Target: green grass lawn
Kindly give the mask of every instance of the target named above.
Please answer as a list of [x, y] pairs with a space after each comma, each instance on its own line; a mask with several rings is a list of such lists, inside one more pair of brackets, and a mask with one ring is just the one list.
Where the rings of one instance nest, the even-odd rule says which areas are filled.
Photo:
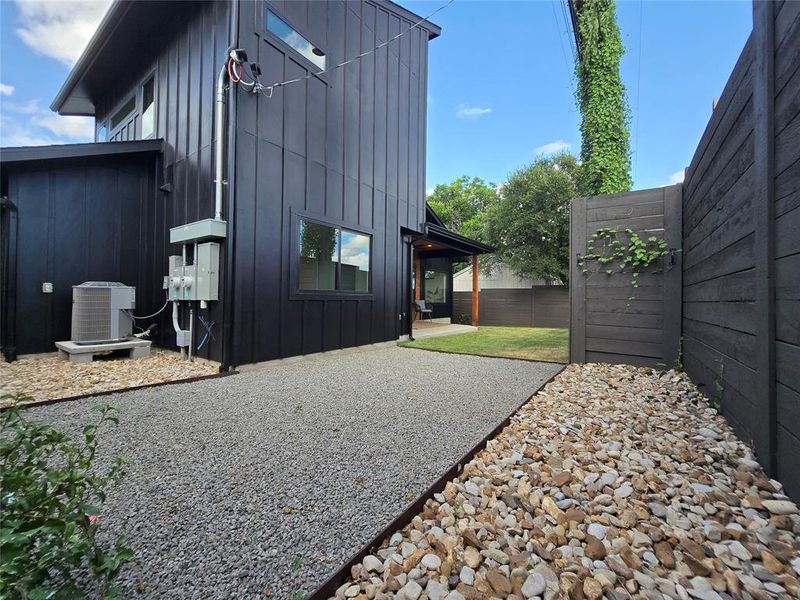
[[504, 327], [488, 327], [481, 326], [478, 332], [424, 339], [403, 343], [403, 346], [414, 348], [485, 356], [513, 358], [564, 363], [568, 362], [568, 329], [554, 328]]

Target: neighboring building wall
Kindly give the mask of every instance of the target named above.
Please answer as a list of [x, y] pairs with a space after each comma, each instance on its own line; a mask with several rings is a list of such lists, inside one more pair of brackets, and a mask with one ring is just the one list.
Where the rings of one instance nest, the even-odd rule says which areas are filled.
[[[419, 228], [425, 217], [424, 188], [428, 33], [418, 27], [381, 50], [333, 72], [274, 90], [271, 98], [238, 92], [236, 211], [235, 362], [239, 364], [397, 339], [408, 315], [407, 275], [410, 271], [407, 249], [400, 236], [400, 227]], [[350, 59], [410, 27], [414, 23], [393, 13], [387, 2], [242, 2], [239, 43], [262, 68], [264, 84], [305, 76], [309, 67], [297, 54], [264, 30], [265, 10], [269, 5], [306, 38], [326, 52], [328, 66]], [[292, 257], [297, 253], [297, 221], [302, 215], [372, 234], [372, 291], [368, 294], [297, 293], [293, 286]]]
[[[754, 443], [761, 463], [796, 497], [800, 492], [800, 263], [800, 49], [800, 2], [766, 3], [755, 3], [754, 30], [730, 78], [687, 171], [684, 193], [684, 275], [683, 306], [684, 364], [687, 372], [720, 407], [741, 438]], [[774, 16], [774, 28], [770, 36], [770, 22]]]
[[[519, 277], [505, 264], [493, 265], [491, 272], [487, 274], [480, 270], [479, 275], [479, 289], [527, 289], [539, 285], [546, 285], [545, 281]], [[459, 271], [454, 275], [453, 282], [454, 290], [458, 292], [471, 292], [472, 288], [472, 267], [470, 266]]]
[[[11, 295], [0, 299], [4, 304], [3, 351], [25, 354], [55, 351], [54, 342], [71, 339], [72, 286], [88, 281], [118, 281], [137, 287], [137, 314], [150, 314], [164, 303], [165, 294], [161, 287], [160, 271], [153, 258], [158, 230], [152, 201], [155, 185], [156, 157], [152, 154], [36, 161], [29, 164], [3, 165], [7, 188], [2, 191], [16, 207], [14, 212], [4, 210], [4, 219], [15, 219], [13, 236], [4, 222], [3, 254], [11, 253], [4, 265], [13, 265], [15, 271], [4, 284], [4, 292]], [[53, 283], [53, 293], [42, 293], [43, 282]], [[155, 306], [143, 300], [158, 295], [159, 303]], [[170, 326], [168, 316], [161, 319], [162, 329]]]

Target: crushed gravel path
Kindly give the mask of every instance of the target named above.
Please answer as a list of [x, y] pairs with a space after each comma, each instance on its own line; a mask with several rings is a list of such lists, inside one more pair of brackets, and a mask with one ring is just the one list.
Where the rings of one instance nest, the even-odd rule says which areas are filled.
[[[134, 391], [102, 398], [119, 408], [122, 425], [101, 437], [101, 460], [120, 454], [133, 461], [122, 484], [113, 490], [100, 518], [110, 534], [124, 534], [136, 553], [135, 562], [124, 570], [120, 580], [129, 597], [212, 598], [286, 597], [297, 591], [309, 593], [507, 415], [560, 369], [560, 365], [437, 353], [395, 347], [362, 352], [325, 356], [280, 364], [226, 378]], [[29, 409], [38, 418], [74, 431], [90, 420], [96, 398]]]

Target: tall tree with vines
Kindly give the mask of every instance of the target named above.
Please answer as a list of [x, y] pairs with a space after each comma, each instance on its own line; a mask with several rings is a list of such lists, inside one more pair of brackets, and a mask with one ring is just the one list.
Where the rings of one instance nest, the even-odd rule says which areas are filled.
[[575, 16], [579, 51], [576, 61], [577, 91], [577, 102], [582, 115], [581, 130], [582, 137], [581, 158], [581, 193], [588, 196], [628, 191], [632, 188], [629, 121], [629, 110], [619, 68], [624, 49], [616, 17], [616, 0], [571, 0]]

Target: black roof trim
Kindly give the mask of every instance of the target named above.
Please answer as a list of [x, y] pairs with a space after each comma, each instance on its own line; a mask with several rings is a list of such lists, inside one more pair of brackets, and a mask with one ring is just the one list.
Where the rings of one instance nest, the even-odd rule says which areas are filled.
[[[141, 20], [156, 18], [150, 9], [149, 3], [142, 0], [114, 0], [88, 44], [68, 75], [62, 86], [50, 105], [50, 109], [62, 115], [93, 116], [95, 111], [93, 101], [82, 87], [82, 83], [98, 58], [112, 39], [117, 31], [129, 17]], [[399, 16], [415, 23], [423, 19], [419, 16], [390, 0], [370, 0], [374, 3]], [[439, 36], [442, 28], [424, 19], [419, 26], [427, 31], [429, 40]], [[174, 1], [160, 3], [164, 5], [173, 5], [182, 9], [182, 3]], [[186, 10], [190, 9], [193, 3], [185, 2]], [[147, 31], [142, 31], [142, 41], [146, 39]], [[136, 26], [142, 30], [142, 26]]]
[[451, 231], [434, 223], [426, 222], [424, 239], [446, 245], [461, 254], [466, 255], [471, 255], [491, 253], [495, 251], [495, 248]]
[[151, 139], [138, 141], [85, 143], [42, 146], [8, 147], [0, 148], [0, 163], [5, 164], [44, 160], [78, 158], [100, 156], [119, 155], [135, 153], [159, 153], [163, 151], [163, 139]]
[[94, 115], [94, 110], [62, 111], [63, 106], [72, 94], [77, 85], [89, 69], [96, 58], [121, 22], [133, 3], [120, 0], [114, 0], [98, 26], [92, 37], [81, 55], [76, 62], [50, 106], [51, 110], [63, 115], [70, 115], [89, 116]]
[[433, 209], [426, 200], [426, 221], [434, 223], [442, 227], [445, 227], [445, 224], [439, 216]]

